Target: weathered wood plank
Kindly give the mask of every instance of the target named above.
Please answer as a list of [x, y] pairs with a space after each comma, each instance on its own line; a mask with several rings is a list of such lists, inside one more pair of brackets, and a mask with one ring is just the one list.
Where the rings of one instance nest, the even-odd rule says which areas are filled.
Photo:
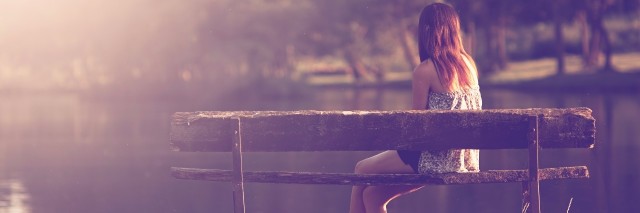
[[[424, 175], [420, 174], [370, 174], [336, 173], [296, 172], [252, 171], [244, 171], [244, 182], [273, 183], [302, 184], [322, 184], [345, 185], [418, 185], [427, 184], [438, 185], [461, 184], [495, 183], [524, 182], [529, 180], [528, 170], [490, 170], [481, 172], [469, 173], [455, 173]], [[185, 168], [172, 167], [172, 175], [176, 178], [180, 179], [231, 182], [233, 177], [232, 171], [228, 170]], [[544, 168], [539, 170], [539, 180], [571, 179], [582, 178], [589, 178], [589, 173], [587, 167], [583, 166], [577, 166], [573, 167]]]
[[587, 108], [570, 108], [568, 109], [526, 109], [458, 111], [446, 110], [370, 111], [264, 111], [252, 112], [248, 111], [226, 112], [180, 112], [174, 114], [171, 133], [171, 147], [177, 151], [231, 151], [233, 131], [229, 126], [232, 117], [239, 117], [243, 123], [243, 151], [358, 151], [381, 150], [416, 150], [466, 148], [495, 149], [524, 149], [528, 147], [527, 134], [529, 130], [528, 120], [530, 115], [542, 114], [540, 125], [540, 147], [545, 148], [582, 148], [591, 147], [595, 140], [595, 121], [591, 115], [591, 110]]

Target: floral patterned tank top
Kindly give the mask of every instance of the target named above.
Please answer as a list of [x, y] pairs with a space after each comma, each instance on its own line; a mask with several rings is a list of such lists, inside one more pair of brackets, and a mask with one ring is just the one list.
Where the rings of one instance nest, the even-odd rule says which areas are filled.
[[[457, 149], [455, 150], [431, 151], [422, 151], [420, 157], [418, 164], [418, 169], [419, 173], [437, 173], [460, 172], [475, 172], [479, 171], [479, 150], [475, 149]], [[438, 92], [429, 92], [428, 105], [429, 109], [448, 110], [462, 110], [467, 109], [474, 110], [478, 110], [482, 109], [482, 99], [479, 87], [477, 85], [468, 89], [451, 92], [440, 93]]]

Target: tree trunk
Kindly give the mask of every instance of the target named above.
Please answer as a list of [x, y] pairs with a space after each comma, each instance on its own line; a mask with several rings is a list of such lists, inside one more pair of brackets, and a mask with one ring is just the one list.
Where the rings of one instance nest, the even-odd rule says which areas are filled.
[[613, 66], [612, 65], [611, 61], [612, 53], [612, 48], [610, 40], [608, 36], [608, 32], [601, 22], [600, 25], [600, 30], [604, 53], [605, 55], [605, 61], [604, 68], [601, 70], [604, 72], [611, 72], [615, 71]]
[[410, 68], [414, 68], [418, 66], [421, 62], [419, 56], [417, 42], [416, 31], [412, 30], [411, 24], [413, 20], [408, 20], [405, 17], [411, 8], [407, 0], [393, 3], [394, 6], [393, 13], [395, 17], [394, 19], [398, 20], [398, 24], [396, 26], [396, 32], [406, 61]]
[[280, 78], [284, 77], [287, 72], [288, 74], [288, 56], [287, 47], [285, 46], [280, 46], [282, 47], [274, 48], [272, 52], [273, 56], [270, 61], [269, 66], [265, 72], [267, 78]]
[[589, 28], [587, 20], [587, 11], [583, 10], [578, 12], [577, 16], [577, 20], [578, 24], [580, 27], [579, 32], [580, 30], [580, 37], [581, 43], [582, 57], [583, 65], [586, 66], [588, 65], [589, 49], [589, 32], [588, 28]]
[[500, 17], [496, 26], [496, 38], [495, 42], [496, 42], [497, 59], [497, 64], [501, 70], [505, 69], [508, 62], [507, 52], [506, 47], [506, 29], [507, 31], [506, 22], [506, 18], [504, 17]]
[[257, 49], [253, 49], [253, 51], [249, 52], [246, 60], [248, 70], [247, 75], [248, 82], [253, 82], [250, 84], [256, 88], [265, 88], [267, 84], [265, 84], [268, 74], [268, 64], [264, 62], [264, 57], [260, 56]]
[[475, 56], [476, 46], [476, 32], [475, 23], [473, 22], [469, 22], [468, 25], [466, 35], [463, 41], [465, 49], [467, 53], [473, 56]]
[[284, 70], [285, 72], [283, 77], [287, 77], [290, 78], [295, 70], [295, 63], [296, 59], [295, 58], [296, 50], [294, 45], [289, 43], [290, 44], [287, 44], [285, 50], [285, 68]]
[[554, 31], [556, 47], [557, 70], [557, 74], [560, 75], [566, 74], [565, 73], [564, 48], [564, 43], [562, 27], [561, 9], [557, 6], [558, 5], [554, 6]]
[[410, 67], [414, 67], [418, 66], [421, 62], [418, 57], [418, 52], [415, 47], [417, 46], [417, 42], [413, 38], [412, 33], [408, 30], [404, 20], [401, 20], [401, 22], [397, 28], [397, 31], [403, 51], [406, 60]]
[[589, 69], [594, 69], [597, 67], [599, 55], [601, 51], [601, 41], [600, 37], [601, 35], [597, 27], [595, 23], [594, 25], [593, 20], [589, 23], [590, 27], [590, 31], [589, 50], [587, 56], [586, 67]]
[[488, 24], [487, 22], [484, 31], [484, 37], [485, 43], [484, 47], [485, 47], [483, 56], [484, 60], [482, 64], [482, 69], [486, 74], [491, 73], [495, 71], [495, 63], [496, 63], [494, 51], [495, 47], [494, 42], [495, 41], [494, 36], [494, 32], [492, 24], [489, 22]]
[[598, 61], [600, 55], [604, 50], [605, 58], [605, 63], [603, 69], [600, 70], [604, 72], [614, 71], [611, 62], [611, 55], [612, 53], [610, 40], [608, 36], [608, 33], [603, 23], [603, 16], [606, 9], [611, 2], [607, 0], [595, 0], [590, 2], [587, 20], [589, 25], [591, 29], [591, 37], [590, 42], [589, 53], [587, 59], [587, 68], [593, 69], [597, 67]]
[[345, 61], [349, 64], [350, 68], [350, 73], [356, 81], [360, 81], [364, 77], [370, 77], [370, 71], [367, 67], [362, 61], [361, 52], [357, 51], [366, 45], [367, 39], [364, 37], [369, 29], [355, 21], [351, 21], [351, 40], [350, 44], [347, 44], [344, 53]]
[[360, 57], [357, 53], [355, 53], [352, 47], [347, 47], [345, 53], [345, 59], [347, 63], [348, 63], [351, 69], [351, 73], [350, 73], [354, 78], [357, 81], [361, 80], [363, 77], [367, 77], [369, 76], [369, 72], [367, 68], [362, 61]]

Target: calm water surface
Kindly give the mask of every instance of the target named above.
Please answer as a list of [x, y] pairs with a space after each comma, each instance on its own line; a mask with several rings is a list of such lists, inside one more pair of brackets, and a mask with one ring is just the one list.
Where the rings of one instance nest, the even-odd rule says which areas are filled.
[[[406, 109], [410, 108], [410, 95], [408, 90], [374, 89], [359, 90], [347, 89], [330, 89], [309, 93], [310, 98], [251, 100], [239, 100], [223, 102], [209, 101], [169, 101], [165, 102], [99, 101], [83, 100], [72, 95], [0, 96], [0, 213], [81, 212], [232, 212], [231, 184], [175, 180], [169, 176], [169, 166], [201, 167], [231, 169], [230, 153], [176, 153], [168, 151], [169, 116], [176, 111], [217, 110], [296, 110], [305, 109], [328, 110], [383, 110]], [[612, 93], [560, 94], [497, 91], [483, 91], [485, 108], [573, 107], [578, 106], [590, 107], [597, 121], [597, 147], [592, 150], [545, 150], [541, 153], [542, 167], [578, 165], [589, 165], [592, 178], [587, 180], [557, 181], [543, 182], [541, 186], [543, 210], [547, 212], [566, 212], [569, 202], [573, 198], [570, 212], [638, 212], [640, 195], [640, 95], [633, 93], [618, 94]], [[520, 183], [454, 186], [429, 186], [416, 193], [400, 198], [389, 205], [390, 212], [520, 212]], [[301, 212], [318, 213], [347, 211], [350, 187], [345, 186], [246, 184], [247, 212]], [[248, 170], [277, 170], [351, 172], [356, 161], [375, 153], [369, 152], [324, 152], [320, 153], [251, 153], [244, 158]], [[518, 169], [527, 166], [523, 151], [481, 151], [481, 169]]]

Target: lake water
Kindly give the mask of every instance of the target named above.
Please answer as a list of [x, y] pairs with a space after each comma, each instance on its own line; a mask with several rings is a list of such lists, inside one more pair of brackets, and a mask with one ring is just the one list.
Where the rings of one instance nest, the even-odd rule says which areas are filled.
[[[177, 153], [168, 151], [168, 139], [170, 115], [177, 111], [218, 110], [385, 110], [408, 109], [411, 103], [409, 90], [385, 89], [323, 89], [309, 93], [307, 98], [257, 100], [253, 99], [222, 102], [210, 101], [99, 101], [82, 99], [72, 95], [6, 95], [0, 97], [0, 213], [87, 212], [232, 212], [232, 189], [230, 183], [175, 180], [169, 174], [169, 167], [176, 166], [231, 169], [230, 153]], [[483, 92], [484, 108], [574, 107], [581, 106], [590, 107], [597, 122], [597, 148], [590, 150], [542, 150], [541, 167], [580, 165], [588, 165], [591, 171], [591, 178], [586, 180], [550, 181], [541, 183], [542, 209], [546, 212], [565, 212], [571, 200], [570, 212], [637, 212], [640, 196], [640, 95], [636, 93], [606, 93], [559, 94], [489, 90]], [[417, 192], [400, 198], [389, 205], [390, 212], [520, 212], [520, 183], [451, 186], [428, 186]], [[346, 212], [348, 208], [350, 186], [254, 184], [245, 184], [248, 212]], [[320, 152], [316, 153], [249, 153], [245, 158], [246, 170], [277, 170], [351, 172], [355, 162], [375, 153], [371, 152]], [[523, 151], [481, 151], [481, 169], [520, 169], [526, 167], [526, 157]]]

